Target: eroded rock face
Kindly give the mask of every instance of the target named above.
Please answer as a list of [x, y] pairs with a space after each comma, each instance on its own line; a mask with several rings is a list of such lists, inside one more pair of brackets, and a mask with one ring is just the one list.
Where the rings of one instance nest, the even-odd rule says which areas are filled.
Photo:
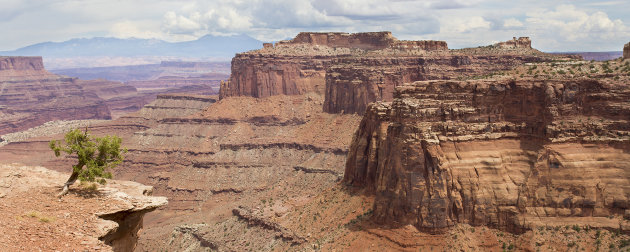
[[[377, 103], [370, 105], [353, 140], [346, 164], [345, 182], [366, 187], [375, 192], [374, 219], [382, 223], [397, 225], [412, 224], [424, 231], [440, 232], [458, 223], [490, 226], [514, 232], [519, 232], [537, 225], [578, 222], [582, 219], [608, 224], [606, 217], [612, 214], [622, 214], [629, 208], [630, 180], [624, 173], [630, 170], [630, 133], [628, 128], [630, 88], [626, 83], [584, 78], [573, 80], [540, 80], [534, 79], [463, 81], [422, 81], [398, 87], [392, 103]], [[625, 224], [614, 222], [608, 228], [627, 228]]]
[[513, 39], [508, 41], [502, 42], [495, 44], [496, 47], [507, 49], [531, 49], [531, 41], [529, 37], [519, 37], [518, 40], [515, 36]]
[[221, 84], [220, 91], [220, 98], [235, 96], [267, 97], [275, 95], [295, 95], [308, 93], [310, 92], [323, 93], [325, 87], [324, 82], [326, 69], [334, 58], [330, 56], [315, 57], [305, 56], [277, 55], [269, 54], [237, 54], [232, 61], [232, 74], [229, 81]]
[[629, 59], [630, 57], [630, 43], [626, 43], [628, 44], [625, 44], [623, 52], [623, 58], [625, 59]]
[[390, 32], [374, 32], [372, 33], [301, 33], [291, 40], [278, 42], [274, 45], [267, 44], [260, 50], [237, 54], [232, 61], [232, 74], [229, 81], [221, 84], [220, 97], [241, 96], [264, 97], [279, 95], [298, 95], [313, 92], [323, 95], [326, 84], [325, 78], [328, 68], [341, 58], [353, 55], [362, 55], [371, 51], [375, 54], [387, 53], [391, 51], [402, 52], [422, 52], [442, 50], [448, 50], [446, 42], [440, 41], [400, 41], [393, 37]]
[[125, 84], [121, 82], [104, 80], [105, 79], [99, 79], [95, 80], [77, 80], [83, 87], [84, 91], [92, 92], [104, 100], [111, 112], [112, 118], [117, 118], [128, 113], [139, 110], [146, 104], [150, 102], [152, 98], [151, 96], [138, 93], [135, 87]]
[[41, 57], [0, 57], [0, 71], [6, 71], [10, 70], [17, 71], [40, 71], [44, 70], [43, 62]]
[[104, 100], [99, 97], [93, 92], [84, 89], [81, 83], [76, 79], [54, 75], [44, 70], [41, 57], [0, 57], [0, 95], [0, 106], [4, 107], [0, 121], [0, 134], [8, 133], [27, 129], [41, 124], [48, 121], [74, 119], [110, 119], [111, 115], [108, 107]]
[[344, 48], [351, 48], [367, 50], [377, 50], [389, 48], [419, 49], [426, 50], [448, 50], [447, 43], [443, 41], [399, 41], [389, 32], [369, 32], [359, 33], [325, 32], [301, 32], [292, 40], [278, 42], [275, 46], [288, 46], [298, 44], [303, 44], [325, 46], [335, 48], [339, 47]]
[[478, 75], [510, 69], [525, 62], [532, 62], [543, 61], [545, 56], [541, 55], [528, 55], [517, 53], [498, 55], [487, 55], [477, 52], [461, 52], [456, 52], [433, 55], [404, 56], [400, 55], [355, 57], [348, 57], [340, 59], [327, 70], [324, 110], [329, 113], [351, 113], [364, 114], [369, 103], [377, 101], [392, 101], [395, 87], [410, 82], [425, 80], [451, 79]]
[[481, 48], [454, 50], [449, 50], [446, 43], [442, 41], [401, 41], [394, 38], [390, 32], [375, 32], [371, 33], [301, 33], [291, 40], [278, 42], [274, 45], [266, 44], [263, 49], [235, 55], [232, 62], [232, 73], [230, 80], [221, 84], [220, 98], [235, 96], [267, 97], [277, 95], [297, 95], [312, 92], [325, 95], [323, 110], [328, 113], [340, 113], [363, 114], [368, 104], [377, 101], [392, 101], [394, 88], [405, 83], [422, 80], [451, 79], [485, 74], [510, 69], [523, 63], [544, 61], [554, 57], [531, 48], [531, 41], [524, 37]]

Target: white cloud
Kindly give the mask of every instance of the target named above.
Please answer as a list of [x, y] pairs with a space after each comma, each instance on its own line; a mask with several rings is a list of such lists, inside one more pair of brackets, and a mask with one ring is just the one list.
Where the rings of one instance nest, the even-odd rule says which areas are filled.
[[165, 37], [161, 33], [148, 30], [143, 30], [145, 29], [140, 28], [140, 25], [128, 20], [125, 21], [114, 23], [110, 29], [109, 36], [120, 38], [142, 38], [146, 39], [153, 38], [161, 38]]
[[612, 46], [611, 43], [618, 43], [623, 44], [622, 41], [630, 36], [630, 29], [620, 19], [611, 20], [606, 13], [599, 11], [589, 13], [572, 5], [561, 5], [552, 10], [544, 10], [533, 12], [528, 12], [526, 21], [527, 28], [539, 39], [547, 46], [557, 50], [567, 49], [572, 50], [578, 49], [575, 45], [582, 44], [587, 44], [595, 47], [600, 50]]
[[506, 19], [503, 24], [503, 27], [506, 28], [519, 28], [524, 26], [524, 24], [520, 21], [519, 20], [514, 18], [509, 18], [511, 19]]
[[474, 31], [479, 30], [489, 30], [491, 26], [491, 23], [480, 16], [471, 16], [473, 17], [461, 18], [455, 18], [443, 19], [441, 20], [444, 28], [443, 32], [448, 33], [453, 33], [451, 32], [460, 33], [465, 33]]
[[336, 31], [353, 32], [391, 30], [400, 39], [430, 39], [445, 40], [454, 48], [465, 46], [476, 46], [509, 39], [514, 36], [532, 36], [534, 46], [544, 50], [576, 49], [591, 50], [618, 50], [630, 37], [628, 25], [630, 18], [626, 11], [630, 6], [630, 1], [613, 0], [599, 1], [575, 0], [560, 0], [574, 5], [557, 5], [559, 1], [530, 0], [526, 1], [474, 0], [234, 0], [136, 0], [121, 1], [101, 0], [50, 0], [44, 1], [0, 0], [0, 33], [4, 35], [0, 43], [0, 50], [8, 50], [38, 42], [65, 40], [78, 37], [106, 36], [147, 38], [151, 37], [172, 41], [191, 40], [207, 34], [222, 35], [244, 33], [262, 40], [276, 40], [291, 37], [301, 31]]

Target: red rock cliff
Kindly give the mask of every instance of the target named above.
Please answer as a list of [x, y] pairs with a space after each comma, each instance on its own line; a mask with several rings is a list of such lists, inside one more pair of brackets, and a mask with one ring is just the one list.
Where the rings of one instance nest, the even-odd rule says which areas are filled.
[[630, 169], [630, 131], [628, 119], [630, 115], [630, 87], [627, 83], [593, 79], [553, 80], [520, 79], [516, 80], [451, 81], [421, 81], [396, 88], [393, 103], [375, 103], [369, 106], [359, 129], [355, 134], [348, 156], [344, 181], [351, 184], [365, 187], [375, 193], [374, 218], [378, 222], [396, 225], [412, 224], [424, 231], [441, 232], [457, 223], [485, 225], [516, 232], [538, 225], [573, 223], [580, 220], [588, 220], [604, 227], [628, 229], [628, 223], [608, 220], [609, 215], [630, 212], [630, 177], [625, 175]]
[[54, 120], [93, 119], [111, 119], [111, 114], [105, 101], [92, 92], [84, 90], [82, 83], [75, 78], [71, 78], [55, 75], [44, 70], [41, 57], [0, 57], [0, 106], [4, 107], [5, 111], [0, 119], [0, 134], [8, 133], [23, 130]]
[[324, 103], [324, 111], [331, 113], [351, 113], [364, 114], [369, 103], [377, 101], [391, 101], [393, 97], [393, 91], [395, 87], [406, 83], [423, 80], [452, 79], [467, 76], [478, 76], [494, 72], [507, 70], [527, 62], [536, 62], [548, 60], [549, 56], [532, 49], [519, 51], [498, 51], [493, 55], [489, 49], [477, 50], [456, 50], [449, 52], [414, 55], [404, 55], [396, 54], [384, 56], [380, 55], [374, 55], [347, 57], [340, 58], [326, 71], [326, 99]]
[[260, 98], [276, 95], [291, 95], [304, 94], [310, 92], [323, 93], [325, 86], [325, 70], [334, 57], [324, 56], [318, 57], [263, 54], [256, 55], [248, 54], [237, 54], [232, 61], [232, 74], [229, 81], [221, 85], [220, 92], [220, 98], [232, 96], [248, 96]]
[[43, 62], [41, 57], [0, 57], [0, 71], [12, 70], [19, 71], [40, 71], [44, 70]]
[[275, 46], [267, 44], [261, 50], [238, 54], [232, 59], [232, 74], [229, 81], [221, 85], [220, 97], [239, 96], [266, 97], [276, 95], [294, 95], [312, 92], [323, 94], [326, 86], [325, 77], [327, 69], [335, 62], [345, 57], [353, 55], [363, 55], [368, 52], [377, 55], [405, 51], [422, 52], [442, 50], [448, 50], [446, 42], [440, 41], [400, 41], [393, 37], [390, 32], [374, 32], [372, 33], [301, 33], [291, 40], [278, 42]]

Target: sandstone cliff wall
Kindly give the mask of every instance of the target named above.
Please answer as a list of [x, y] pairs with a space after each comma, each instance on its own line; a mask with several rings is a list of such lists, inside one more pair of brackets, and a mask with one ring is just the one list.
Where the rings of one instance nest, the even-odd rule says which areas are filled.
[[367, 57], [351, 57], [341, 58], [326, 71], [326, 83], [324, 111], [330, 113], [351, 113], [364, 114], [369, 103], [377, 101], [392, 101], [395, 87], [411, 82], [425, 80], [454, 79], [469, 76], [474, 76], [499, 71], [507, 70], [524, 63], [543, 61], [544, 57], [540, 56], [511, 54], [503, 55], [460, 54], [462, 55], [409, 56]]
[[325, 88], [325, 73], [326, 69], [331, 63], [333, 57], [325, 57], [265, 55], [237, 54], [232, 61], [232, 74], [229, 81], [221, 85], [220, 92], [220, 98], [232, 96], [248, 96], [260, 98], [277, 95], [291, 95], [304, 94], [310, 92], [323, 93]]
[[626, 59], [630, 59], [630, 43], [626, 43], [628, 44], [625, 44], [623, 51], [623, 58]]
[[531, 41], [524, 37], [501, 43], [497, 46], [470, 50], [449, 50], [445, 41], [400, 41], [393, 37], [390, 32], [376, 32], [372, 33], [301, 33], [291, 40], [278, 42], [275, 46], [267, 44], [263, 49], [236, 55], [232, 61], [232, 73], [230, 80], [222, 83], [220, 89], [220, 98], [235, 96], [267, 97], [277, 95], [297, 95], [312, 92], [325, 95], [323, 110], [329, 113], [352, 113], [363, 114], [368, 104], [377, 101], [391, 101], [394, 88], [403, 83], [423, 80], [450, 79], [465, 76], [481, 75], [497, 71], [506, 70], [526, 62], [535, 62], [547, 60], [552, 57], [531, 48]]
[[275, 46], [267, 43], [261, 50], [238, 54], [232, 60], [232, 74], [229, 80], [221, 85], [220, 92], [220, 97], [239, 96], [266, 97], [276, 95], [295, 95], [313, 92], [323, 95], [326, 85], [325, 78], [327, 69], [339, 59], [352, 55], [363, 55], [369, 52], [378, 55], [412, 51], [416, 53], [425, 53], [429, 51], [442, 51], [449, 50], [445, 41], [399, 41], [389, 32], [355, 33], [299, 33], [293, 40], [277, 42]]
[[0, 118], [0, 134], [14, 132], [26, 129], [54, 120], [91, 119], [111, 119], [110, 111], [105, 101], [92, 92], [84, 90], [81, 84], [75, 78], [67, 78], [43, 73], [43, 76], [29, 74], [25, 76], [19, 75], [12, 75], [12, 80], [0, 81], [0, 105], [6, 106], [11, 112]]
[[111, 119], [110, 111], [105, 101], [94, 92], [84, 89], [83, 83], [75, 78], [70, 78], [49, 73], [44, 69], [41, 57], [0, 57], [0, 106], [6, 107], [6, 112], [0, 119], [0, 134], [14, 132], [26, 129], [54, 120], [91, 119]]
[[[422, 81], [397, 88], [393, 102], [370, 105], [354, 137], [348, 156], [344, 181], [354, 185], [366, 187], [375, 193], [374, 219], [382, 223], [406, 225], [411, 224], [428, 232], [441, 232], [457, 223], [491, 226], [514, 232], [520, 232], [533, 226], [574, 222], [579, 218], [589, 218], [595, 222], [607, 223], [607, 215], [624, 214], [630, 207], [630, 179], [624, 174], [630, 171], [630, 129], [628, 125], [630, 89], [627, 85], [588, 79], [563, 81], [529, 79], [514, 81]], [[609, 228], [629, 228], [615, 221]]]
[[17, 71], [40, 71], [45, 69], [43, 64], [42, 57], [4, 57], [0, 56], [0, 71], [12, 70]]

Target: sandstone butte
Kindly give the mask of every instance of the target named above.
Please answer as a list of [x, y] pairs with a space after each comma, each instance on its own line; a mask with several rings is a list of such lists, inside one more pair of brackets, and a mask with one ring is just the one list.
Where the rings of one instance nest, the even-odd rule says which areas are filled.
[[550, 60], [552, 56], [531, 48], [531, 41], [526, 36], [483, 48], [476, 48], [457, 50], [449, 50], [445, 41], [403, 41], [395, 39], [390, 32], [350, 33], [301, 33], [291, 40], [278, 42], [274, 45], [267, 44], [262, 49], [238, 54], [232, 59], [232, 74], [229, 81], [222, 83], [220, 97], [239, 96], [266, 97], [274, 95], [294, 95], [314, 92], [325, 96], [324, 111], [330, 113], [352, 113], [363, 114], [368, 104], [377, 101], [392, 101], [394, 88], [405, 83], [423, 80], [448, 79], [479, 75], [491, 72], [507, 70], [523, 63]]
[[[576, 246], [590, 250], [622, 245], [625, 236], [627, 199], [624, 189], [628, 181], [622, 170], [627, 167], [628, 60], [593, 64], [576, 58], [545, 54], [533, 49], [527, 37], [483, 47], [449, 51], [444, 42], [400, 42], [386, 33], [303, 33], [289, 41], [264, 45], [262, 49], [235, 55], [232, 64], [232, 77], [221, 86], [220, 97], [183, 94], [162, 95], [139, 111], [108, 122], [92, 124], [89, 130], [95, 134], [119, 134], [129, 151], [125, 163], [114, 171], [116, 178], [154, 186], [155, 194], [168, 197], [170, 204], [146, 215], [138, 242], [137, 251], [174, 250], [348, 250], [352, 251], [425, 250], [452, 251], [518, 249], [564, 250]], [[0, 147], [0, 159], [67, 171], [72, 160], [54, 159], [47, 152], [46, 142], [63, 136], [43, 134]]]
[[629, 59], [630, 57], [630, 42], [626, 44], [625, 45], [623, 51], [623, 58], [625, 59]]

